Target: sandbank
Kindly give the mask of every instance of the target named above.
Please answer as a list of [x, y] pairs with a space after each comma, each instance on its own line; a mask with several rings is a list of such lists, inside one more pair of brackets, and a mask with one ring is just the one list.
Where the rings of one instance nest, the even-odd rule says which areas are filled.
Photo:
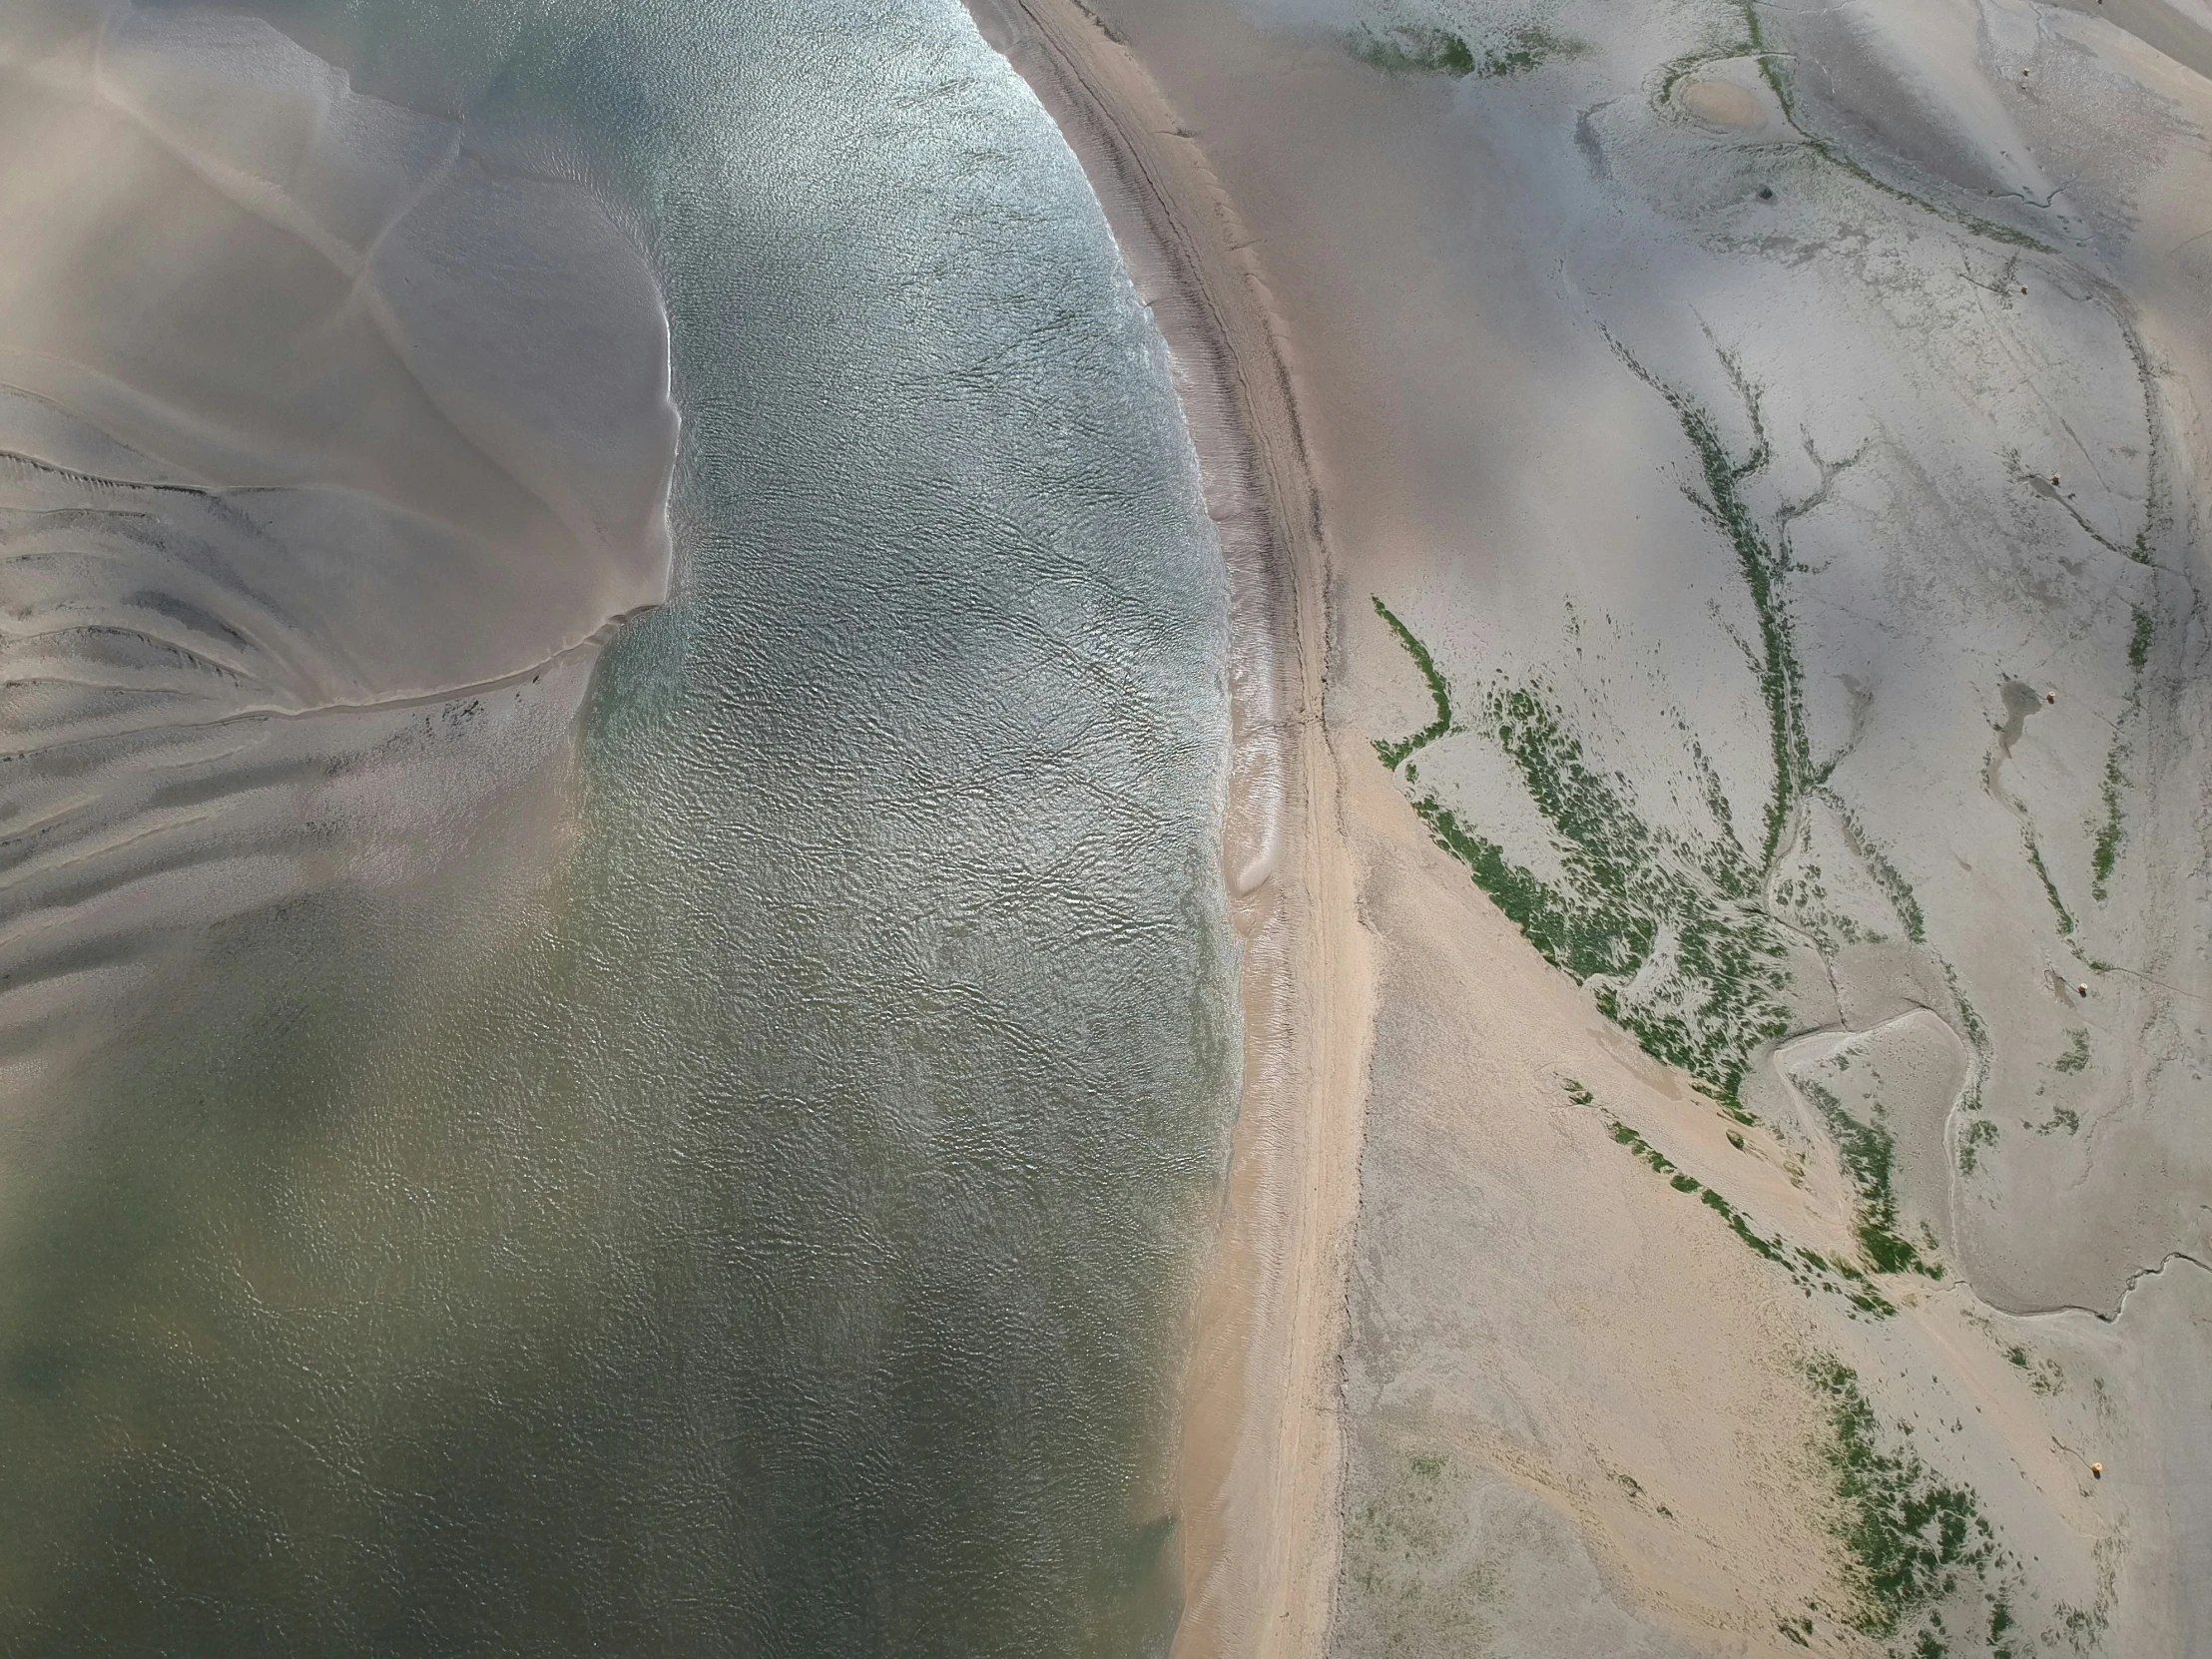
[[1222, 1214], [1193, 1322], [1177, 1481], [1185, 1594], [1176, 1654], [1307, 1652], [1325, 1639], [1333, 1593], [1340, 1455], [1336, 1362], [1343, 1343], [1343, 1285], [1354, 1214], [1368, 1017], [1366, 949], [1338, 819], [1338, 762], [1323, 715], [1328, 670], [1327, 551], [1295, 383], [1261, 268], [1229, 202], [1144, 67], [1073, 0], [970, 0], [979, 27], [1026, 78], [1081, 159], [1134, 278], [1165, 335], [1231, 581], [1232, 768], [1222, 857], [1242, 957], [1243, 1087]]
[[666, 507], [676, 432], [665, 321], [653, 274], [620, 225], [583, 189], [476, 148], [461, 125], [375, 100], [265, 22], [213, 14], [43, 2], [15, 9], [0, 30], [0, 209], [12, 229], [0, 259], [0, 519], [8, 538], [0, 715], [12, 729], [0, 795], [0, 1027], [12, 1045], [89, 1032], [124, 990], [145, 1003], [145, 974], [225, 921], [341, 881], [401, 881], [462, 839], [471, 817], [566, 754], [593, 658], [616, 621], [666, 597], [672, 561]]
[[[1287, 830], [1309, 837], [1288, 896], [1354, 886], [1353, 950], [1294, 953], [1280, 1010], [1329, 1010], [1328, 1057], [1297, 1077], [1309, 1187], [1234, 1165], [1225, 1276], [1245, 1297], [1202, 1306], [1185, 1443], [1186, 1652], [1875, 1653], [1937, 1628], [2111, 1652], [2195, 1652], [2212, 1620], [2185, 1562], [2206, 1531], [2201, 1444], [2174, 1414], [2204, 1370], [2207, 954], [2204, 402], [2211, 394], [2203, 80], [2150, 22], [2013, 4], [1768, 8], [1659, 13], [1565, 4], [1530, 35], [1516, 12], [1190, 0], [1000, 1], [973, 8], [1068, 132], [1177, 356], [1210, 490], [1246, 465], [1221, 413], [1303, 472], [1261, 470], [1299, 599], [1284, 635], [1313, 667], [1300, 709], [1332, 769], [1287, 773]], [[1878, 1593], [1842, 1467], [1852, 1421], [1920, 1480], [1970, 1495], [1993, 1552], [1940, 1588]], [[1315, 1398], [1326, 1358], [1213, 1412], [1220, 1353], [1270, 1329], [1286, 1292], [1344, 1344], [1341, 1395]], [[1257, 1217], [1333, 1242], [1348, 1200], [1360, 1214], [1349, 1255], [1302, 1279], [1234, 1272]], [[1562, 894], [1645, 956], [1616, 978], [1563, 942], [1529, 894]], [[1307, 1430], [1330, 1438], [1328, 1512], [1271, 1496]], [[1251, 365], [1272, 358], [1301, 442], [1271, 447]], [[1301, 1032], [1247, 1023], [1255, 1087]], [[1731, 937], [1758, 941], [1736, 979], [1695, 979]], [[1575, 883], [1624, 854], [1638, 870], [1624, 897]], [[1571, 752], [1594, 779], [1563, 813], [1554, 767]], [[1294, 1618], [1268, 1593], [1295, 1560], [1307, 1575]]]

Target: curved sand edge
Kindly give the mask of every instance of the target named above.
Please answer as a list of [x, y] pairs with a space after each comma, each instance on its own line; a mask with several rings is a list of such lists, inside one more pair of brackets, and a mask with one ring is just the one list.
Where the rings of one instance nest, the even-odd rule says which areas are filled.
[[1336, 1587], [1342, 1450], [1340, 1371], [1373, 1004], [1370, 955], [1356, 909], [1355, 874], [1340, 821], [1339, 769], [1324, 718], [1330, 639], [1328, 551], [1281, 320], [1233, 207], [1146, 68], [1075, 0], [967, 0], [981, 33], [1030, 84], [1083, 165], [1135, 281], [1165, 335], [1231, 581], [1232, 774], [1224, 835], [1224, 872], [1243, 955], [1244, 1081], [1223, 1215], [1194, 1315], [1177, 1480], [1185, 1590], [1176, 1654], [1319, 1652], [1326, 1639]]
[[[1248, 1389], [1220, 1487], [1200, 1478], [1212, 1415], [1201, 1350], [1184, 1442], [1190, 1608], [1178, 1652], [1408, 1648], [1406, 1597], [1475, 1585], [1456, 1632], [1508, 1632], [1518, 1652], [1876, 1652], [1873, 1638], [1830, 1615], [1855, 1592], [1821, 1456], [1834, 1424], [1802, 1362], [1817, 1352], [1853, 1367], [1885, 1422], [1943, 1425], [1939, 1466], [1978, 1495], [2026, 1572], [2004, 1593], [2014, 1619], [2051, 1630], [2112, 1626], [2112, 1651], [2168, 1651], [2199, 1619], [2177, 1563], [2203, 1532], [2176, 1404], [2203, 1370], [2190, 1333], [2206, 1280], [2177, 1257], [2137, 1278], [2124, 1314], [2003, 1313], [1959, 1281], [1894, 1284], [1898, 1317], [1873, 1323], [1781, 1279], [1686, 1190], [1724, 1191], [1752, 1228], [1849, 1255], [1853, 1206], [1830, 1154], [1794, 1180], [1789, 1146], [1759, 1130], [1729, 1141], [1725, 1122], [1568, 991], [1357, 753], [1344, 751], [1338, 784], [1367, 934], [1361, 1001], [1382, 1006], [1373, 1072], [1345, 1140], [1368, 1185], [1342, 1404], [1315, 1396], [1342, 1504], [1304, 1533], [1290, 1490], [1303, 1473], [1250, 1474], [1260, 1448], [1298, 1449]], [[1100, 1], [1129, 44], [1064, 0], [997, 0], [1009, 49], [1088, 164], [1142, 286], [1165, 236], [1128, 205], [1187, 202], [1245, 282], [1219, 307], [1267, 321], [1278, 357], [1296, 318], [1303, 398], [1331, 494], [1330, 575], [1357, 596], [1436, 584], [1450, 517], [1523, 455], [1433, 381], [1448, 372], [1542, 410], [1546, 385], [1608, 387], [1613, 360], [1571, 329], [1542, 327], [1549, 289], [1517, 251], [1467, 265], [1525, 339], [1471, 326], [1445, 344], [1433, 319], [1481, 313], [1382, 235], [1431, 202], [1452, 205], [1489, 154], [1444, 118], [1445, 93], [1262, 31], [1232, 7]], [[1348, 730], [1410, 731], [1428, 707], [1401, 653], [1358, 605], [1340, 613], [1338, 711]], [[1336, 311], [1347, 261], [1395, 249], [1388, 300], [1430, 327]], [[1172, 94], [1122, 104], [1121, 131], [1053, 77], [1116, 81], [1134, 51]], [[1204, 123], [1214, 162], [1279, 250], [1274, 288], [1239, 251], [1254, 239], [1182, 132], [1176, 109]], [[1644, 154], [1580, 127], [1574, 145], [1529, 187]], [[1451, 1508], [1445, 1553], [1410, 1564], [1390, 1555], [1389, 1525], [1433, 1520]], [[1331, 1579], [1294, 1606], [1250, 1592], [1292, 1556]], [[1235, 1244], [1255, 1213], [1241, 1138], [1236, 1215], [1213, 1291], [1237, 1283]], [[1688, 1188], [1623, 1153], [1604, 1113], [1630, 1124]], [[1161, 323], [1188, 361], [1180, 301], [1210, 294], [1195, 276], [1162, 297]], [[1468, 486], [1443, 489], [1427, 461], [1448, 428]], [[1575, 550], [1649, 544], [1596, 523], [1560, 540]], [[1506, 615], [1513, 561], [1497, 559], [1476, 594]], [[1253, 1278], [1243, 1338], [1266, 1331], [1268, 1280]], [[2064, 708], [2089, 708], [2088, 671], [2077, 662]], [[1520, 525], [1527, 546], [1552, 546], [1557, 524]], [[1501, 108], [1544, 89], [1516, 82], [1493, 93]], [[1466, 623], [1439, 599], [1429, 637]], [[2019, 327], [2060, 330], [2062, 317], [2033, 311]], [[1600, 372], [1577, 378], [1567, 365], [1586, 349]], [[1951, 1005], [1939, 982], [1923, 998], [1938, 1016]], [[1626, 60], [1664, 56], [1638, 34]], [[1977, 762], [1987, 733], [1960, 721]], [[1185, 389], [1198, 425], [1204, 385]]]

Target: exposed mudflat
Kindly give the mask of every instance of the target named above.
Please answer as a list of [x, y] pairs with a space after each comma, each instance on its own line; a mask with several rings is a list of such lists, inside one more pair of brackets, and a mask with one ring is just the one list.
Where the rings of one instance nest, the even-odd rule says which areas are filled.
[[[1216, 1618], [1214, 1646], [1257, 1653], [2185, 1653], [2212, 1651], [2212, 1607], [2189, 1564], [2205, 1547], [2207, 1441], [2184, 1420], [2212, 1358], [2212, 1122], [2203, 1111], [2212, 1045], [2204, 404], [2212, 395], [2212, 102], [2200, 5], [1495, 6], [1449, 0], [1101, 0], [1082, 57], [1141, 64], [1173, 115], [1145, 177], [1158, 197], [1202, 205], [1251, 271], [1239, 302], [1271, 320], [1317, 483], [1332, 610], [1329, 721], [1376, 998], [1341, 1401], [1346, 1461], [1328, 1632]], [[1070, 130], [1106, 195], [1113, 148]]]

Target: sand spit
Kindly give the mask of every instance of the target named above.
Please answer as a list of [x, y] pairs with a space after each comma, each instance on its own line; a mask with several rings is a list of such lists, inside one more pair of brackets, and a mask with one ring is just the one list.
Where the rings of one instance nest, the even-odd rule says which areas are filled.
[[1243, 952], [1244, 1082], [1223, 1217], [1195, 1320], [1178, 1481], [1186, 1599], [1177, 1654], [1314, 1652], [1325, 1638], [1333, 1596], [1339, 1474], [1338, 1375], [1345, 1267], [1354, 1212], [1368, 1020], [1366, 952], [1338, 819], [1338, 762], [1322, 717], [1328, 662], [1327, 553], [1285, 342], [1260, 267], [1202, 153], [1183, 133], [1148, 71], [1072, 0], [970, 0], [980, 29], [1035, 89], [1084, 164], [1136, 281], [1166, 336], [1232, 583], [1233, 770], [1224, 842], [1225, 871]]
[[9, 728], [0, 796], [0, 1019], [13, 1043], [99, 1023], [86, 998], [132, 987], [151, 960], [223, 921], [340, 880], [395, 881], [435, 862], [484, 805], [565, 754], [596, 649], [615, 620], [665, 597], [671, 567], [666, 501], [675, 437], [665, 317], [647, 265], [599, 206], [572, 184], [513, 172], [472, 151], [460, 126], [353, 93], [343, 76], [258, 20], [101, 5], [13, 7], [0, 38], [0, 716]]
[[[2204, 612], [2212, 92], [2192, 65], [2195, 5], [2067, 9], [1996, 0], [1789, 7], [1490, 6], [1475, 0], [1097, 0], [1098, 24], [1038, 0], [1014, 52], [1085, 158], [1142, 281], [1161, 234], [1122, 197], [1193, 201], [1245, 282], [1149, 289], [1243, 294], [1294, 368], [1306, 454], [1329, 524], [1329, 705], [1343, 836], [1369, 951], [1356, 1016], [1373, 1011], [1355, 1238], [1344, 1362], [1342, 1506], [1313, 1538], [1225, 1542], [1336, 1559], [1334, 1607], [1278, 1641], [1204, 1593], [1209, 1516], [1191, 1515], [1192, 1651], [2183, 1654], [2212, 1651], [2212, 1608], [2188, 1563], [2212, 1527], [2201, 1416], [2212, 1149], [2203, 1113], [2212, 977]], [[1064, 83], [1128, 82], [1134, 58], [1159, 90], [1117, 148]]]

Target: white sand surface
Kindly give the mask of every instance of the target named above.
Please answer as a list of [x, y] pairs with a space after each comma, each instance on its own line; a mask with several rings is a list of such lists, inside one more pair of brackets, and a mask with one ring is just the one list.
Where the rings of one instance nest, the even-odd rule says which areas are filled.
[[611, 622], [666, 596], [671, 554], [665, 507], [675, 436], [665, 322], [651, 271], [615, 222], [573, 183], [512, 172], [472, 152], [461, 126], [355, 94], [341, 75], [264, 23], [212, 14], [27, 2], [0, 26], [0, 719], [9, 728], [0, 791], [0, 1025], [17, 1044], [94, 1026], [98, 981], [132, 989], [149, 963], [231, 918], [339, 880], [398, 880], [458, 847], [474, 814], [566, 754], [593, 657]]
[[[1136, 187], [1242, 262], [1244, 281], [1182, 288], [1269, 328], [1318, 490], [1343, 837], [1374, 964], [1341, 1005], [1375, 1009], [1349, 1303], [1333, 1603], [1291, 1629], [1258, 1598], [1207, 1602], [1223, 1559], [1304, 1545], [1190, 1526], [1191, 1652], [2212, 1652], [2212, 1606], [2187, 1562], [2206, 1534], [2207, 1226], [2212, 1226], [2212, 856], [2204, 648], [2206, 400], [2212, 397], [2212, 104], [2189, 5], [2063, 9], [2010, 0], [1647, 8], [1391, 0], [1095, 0], [1096, 26], [1040, 0], [1018, 10], [1084, 72], [1149, 75], [1161, 102], [1119, 135], [1066, 124], [1105, 199]], [[1887, 1592], [1851, 1437], [1910, 1491], [1970, 1496], [1971, 1536], [1935, 1575]], [[1445, 731], [1384, 758], [1438, 717], [1419, 665], [1378, 598], [1428, 654], [1452, 701]], [[1236, 1456], [1264, 1459], [1283, 1431], [1249, 1395]], [[1523, 928], [1438, 844], [1446, 826]], [[1136, 267], [1158, 221], [1115, 215]], [[1311, 1225], [1352, 1187], [1316, 1185]], [[1241, 1525], [1301, 1524], [1262, 1504]]]

